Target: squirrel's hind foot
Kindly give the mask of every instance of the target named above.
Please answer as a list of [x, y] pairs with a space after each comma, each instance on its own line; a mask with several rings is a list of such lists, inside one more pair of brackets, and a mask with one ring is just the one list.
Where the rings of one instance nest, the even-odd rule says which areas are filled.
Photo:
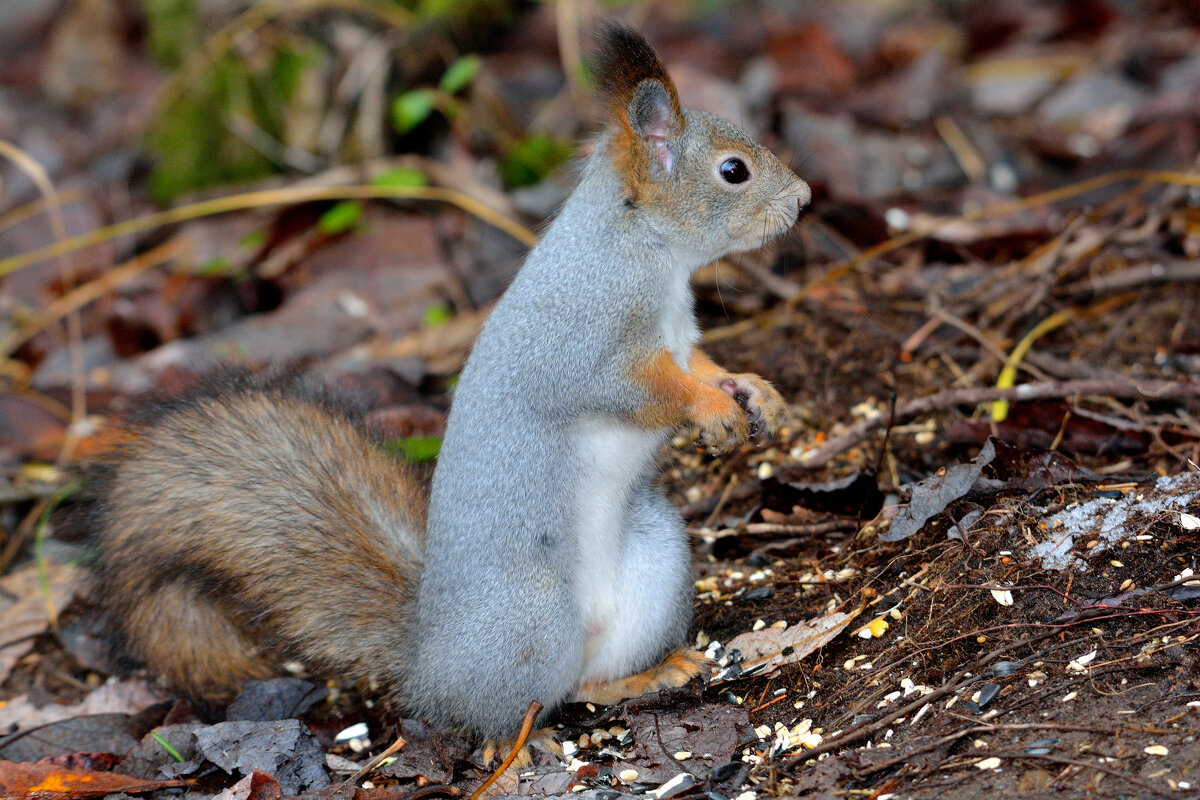
[[[561, 760], [565, 757], [562, 746], [554, 736], [551, 728], [542, 728], [532, 732], [518, 752], [510, 768], [521, 770], [529, 769], [533, 764], [531, 748], [540, 750]], [[510, 739], [499, 742], [494, 739], [489, 739], [481, 746], [481, 754], [484, 765], [490, 768], [497, 766], [505, 760], [512, 751], [516, 739]]]
[[640, 673], [611, 681], [584, 684], [577, 692], [574, 699], [578, 702], [589, 702], [600, 705], [613, 705], [623, 700], [663, 689], [680, 687], [690, 682], [692, 678], [704, 674], [712, 663], [702, 652], [681, 648], [670, 653], [657, 665]]

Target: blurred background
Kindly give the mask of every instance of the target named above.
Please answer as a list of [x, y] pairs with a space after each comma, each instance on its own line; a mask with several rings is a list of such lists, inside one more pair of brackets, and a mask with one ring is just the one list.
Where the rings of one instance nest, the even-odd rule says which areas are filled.
[[661, 52], [686, 103], [733, 119], [785, 158], [814, 187], [814, 205], [786, 241], [700, 274], [696, 283], [712, 346], [779, 381], [819, 426], [889, 392], [994, 382], [1006, 353], [1041, 320], [1067, 310], [1074, 321], [1051, 333], [1025, 363], [1034, 376], [1082, 377], [1143, 371], [1168, 377], [1194, 374], [1200, 343], [1194, 287], [1200, 227], [1193, 170], [1200, 133], [1200, 1], [1180, 0], [733, 2], [693, 0], [514, 2], [508, 0], [8, 0], [0, 5], [0, 137], [9, 147], [0, 163], [0, 338], [4, 383], [0, 461], [57, 457], [71, 420], [120, 409], [123, 396], [153, 388], [177, 389], [216, 363], [260, 365], [301, 362], [384, 415], [401, 435], [438, 435], [455, 373], [483, 316], [572, 184], [571, 163], [595, 128], [586, 63], [598, 19], [618, 20], [643, 30]]

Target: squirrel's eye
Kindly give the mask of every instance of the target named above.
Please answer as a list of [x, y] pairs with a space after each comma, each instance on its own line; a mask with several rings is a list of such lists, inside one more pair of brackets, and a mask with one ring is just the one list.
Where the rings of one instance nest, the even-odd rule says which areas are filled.
[[735, 158], [730, 158], [721, 163], [719, 170], [721, 176], [727, 183], [736, 184], [742, 183], [749, 179], [750, 175], [749, 169], [741, 159]]

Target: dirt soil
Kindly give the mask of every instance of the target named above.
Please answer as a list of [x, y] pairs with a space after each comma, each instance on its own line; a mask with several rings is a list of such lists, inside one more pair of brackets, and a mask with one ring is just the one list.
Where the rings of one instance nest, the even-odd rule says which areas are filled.
[[[719, 458], [700, 451], [685, 430], [664, 455], [664, 485], [685, 516], [696, 554], [695, 643], [715, 660], [707, 680], [605, 709], [572, 704], [558, 715], [562, 757], [534, 750], [534, 765], [503, 773], [488, 795], [713, 798], [1200, 797], [1200, 175], [1200, 15], [1194, 2], [1014, 1], [956, 5], [857, 1], [833, 4], [635, 2], [621, 12], [659, 47], [684, 100], [743, 123], [812, 183], [815, 201], [785, 240], [703, 270], [694, 280], [707, 349], [720, 364], [772, 379], [795, 412], [779, 441]], [[50, 508], [70, 509], [72, 467], [103, 447], [123, 414], [147, 391], [179, 392], [215, 366], [293, 366], [362, 408], [392, 446], [431, 469], [457, 372], [486, 313], [572, 181], [570, 167], [540, 160], [561, 140], [582, 141], [592, 121], [583, 85], [562, 77], [581, 28], [566, 0], [407, 29], [396, 17], [327, 10], [246, 22], [236, 2], [212, 2], [189, 47], [218, 60], [163, 64], [155, 18], [140, 3], [40, 0], [0, 7], [0, 177], [0, 796], [205, 798], [470, 796], [491, 772], [472, 743], [388, 709], [376, 687], [290, 677], [250, 684], [230, 708], [197, 708], [106, 648], [107, 633], [83, 596], [87, 535]], [[231, 163], [252, 143], [270, 176], [229, 174], [165, 198], [159, 133], [228, 57], [250, 70], [299, 41], [312, 59], [272, 130], [230, 110], [208, 159]], [[451, 204], [410, 197], [366, 200], [354, 191], [404, 186], [413, 180], [462, 195]], [[398, 121], [394, 99], [438, 87], [435, 106], [415, 122]], [[448, 83], [449, 65], [477, 53], [480, 71], [461, 89]], [[42, 171], [55, 188], [61, 217], [40, 192]], [[235, 198], [219, 215], [190, 203]], [[364, 772], [400, 736], [407, 744]]]

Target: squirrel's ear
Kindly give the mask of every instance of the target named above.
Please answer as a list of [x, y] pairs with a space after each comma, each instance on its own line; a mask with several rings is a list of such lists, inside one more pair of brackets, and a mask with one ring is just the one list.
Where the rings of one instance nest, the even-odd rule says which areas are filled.
[[671, 142], [683, 133], [685, 123], [675, 87], [655, 52], [644, 38], [630, 29], [611, 25], [603, 30], [596, 62], [595, 78], [609, 124], [615, 127], [625, 151], [641, 150], [648, 156], [647, 165], [653, 175], [671, 174], [674, 160], [671, 149]]

